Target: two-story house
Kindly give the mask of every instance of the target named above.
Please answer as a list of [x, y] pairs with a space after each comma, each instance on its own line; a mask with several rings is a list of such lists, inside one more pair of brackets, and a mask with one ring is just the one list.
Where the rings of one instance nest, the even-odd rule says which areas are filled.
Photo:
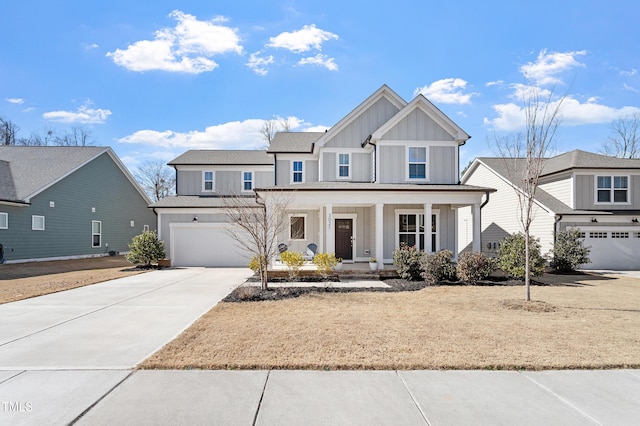
[[[570, 227], [580, 228], [586, 245], [591, 247], [590, 264], [584, 265], [584, 269], [640, 269], [640, 163], [640, 159], [621, 159], [577, 150], [545, 159], [535, 200], [535, 214], [530, 233], [541, 240], [542, 253], [546, 253], [553, 248], [556, 233]], [[521, 230], [517, 196], [513, 189], [519, 189], [508, 170], [519, 160], [481, 157], [476, 159], [462, 178], [462, 183], [486, 185], [498, 189], [482, 209], [482, 250], [488, 254], [495, 255], [499, 242], [509, 234]], [[463, 231], [467, 222], [471, 220], [468, 209], [461, 209], [459, 216], [459, 226]], [[471, 233], [460, 232], [459, 248], [471, 247]]]
[[225, 229], [229, 226], [223, 212], [224, 203], [220, 196], [254, 192], [268, 207], [284, 195], [288, 201], [289, 227], [277, 237], [292, 250], [305, 251], [309, 244], [314, 243], [320, 252], [334, 252], [346, 262], [368, 261], [372, 257], [378, 258], [379, 268], [392, 261], [393, 250], [403, 243], [431, 253], [446, 248], [457, 254], [457, 210], [468, 205], [472, 213], [471, 227], [476, 239], [471, 248], [480, 251], [480, 206], [492, 188], [459, 184], [459, 148], [470, 136], [421, 94], [408, 103], [384, 84], [329, 130], [321, 133], [297, 132], [278, 133], [267, 151], [190, 151], [169, 163], [177, 169], [177, 195], [152, 205], [158, 214], [160, 238], [165, 240], [173, 265], [245, 266], [247, 259], [233, 248]]

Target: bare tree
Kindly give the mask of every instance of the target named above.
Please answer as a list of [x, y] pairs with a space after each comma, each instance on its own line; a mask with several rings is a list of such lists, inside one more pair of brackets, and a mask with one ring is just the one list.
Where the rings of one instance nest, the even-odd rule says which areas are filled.
[[261, 280], [261, 289], [268, 290], [268, 266], [278, 251], [278, 234], [285, 230], [288, 223], [287, 210], [289, 203], [285, 197], [278, 193], [270, 193], [268, 206], [256, 193], [255, 197], [235, 195], [223, 198], [225, 207], [225, 212], [233, 225], [229, 233], [232, 239], [243, 249], [255, 256], [259, 263], [259, 273]]
[[173, 169], [160, 160], [152, 160], [144, 163], [134, 171], [134, 176], [143, 189], [153, 201], [158, 201], [167, 196], [175, 194], [176, 177]]
[[11, 121], [4, 118], [5, 117], [0, 117], [0, 145], [16, 145], [16, 140], [17, 134], [20, 129], [16, 124]]
[[55, 144], [62, 146], [88, 146], [93, 145], [92, 131], [83, 126], [72, 126], [71, 128], [60, 136], [55, 137]]
[[292, 125], [288, 118], [274, 118], [276, 117], [264, 121], [262, 126], [259, 131], [261, 136], [264, 140], [267, 148], [270, 145], [276, 133], [281, 132], [290, 132]]
[[529, 243], [531, 238], [530, 229], [534, 216], [535, 197], [547, 153], [554, 142], [556, 133], [562, 121], [560, 112], [566, 96], [556, 100], [551, 99], [554, 91], [550, 91], [547, 99], [540, 101], [538, 88], [531, 88], [530, 92], [524, 95], [523, 99], [525, 119], [525, 129], [523, 133], [502, 137], [495, 137], [495, 143], [500, 156], [503, 160], [518, 199], [519, 220], [522, 226], [525, 237], [525, 282], [526, 302], [530, 301], [530, 262]]
[[607, 155], [622, 158], [640, 158], [640, 113], [637, 112], [624, 117], [620, 117], [610, 125], [611, 133], [607, 140], [603, 143], [602, 152]]

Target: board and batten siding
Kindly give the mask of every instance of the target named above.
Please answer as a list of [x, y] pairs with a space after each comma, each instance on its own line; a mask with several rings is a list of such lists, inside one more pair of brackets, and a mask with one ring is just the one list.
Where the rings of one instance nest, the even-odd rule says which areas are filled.
[[207, 171], [214, 171], [214, 191], [203, 191], [203, 171], [183, 170], [178, 170], [177, 191], [178, 195], [189, 195], [208, 196], [220, 194], [234, 194], [242, 192], [243, 188], [243, 171], [252, 171], [254, 174], [254, 187], [264, 187], [273, 185], [274, 172], [266, 171], [255, 171], [249, 165], [245, 169], [231, 170], [223, 170], [207, 169]]
[[[459, 181], [456, 172], [456, 148], [448, 146], [428, 146], [428, 163], [427, 172], [430, 184], [455, 184]], [[405, 183], [407, 175], [407, 145], [404, 144], [400, 145], [382, 145], [378, 147], [380, 168], [379, 173], [379, 182], [384, 183]]]
[[[353, 235], [355, 239], [356, 249], [354, 256], [362, 259], [366, 257], [367, 261], [370, 257], [375, 256], [375, 218], [371, 223], [372, 211], [375, 216], [375, 207], [347, 207], [333, 206], [332, 213], [334, 217], [344, 214], [356, 214], [356, 220], [355, 227], [353, 231]], [[335, 227], [331, 226], [332, 232], [335, 232]], [[365, 254], [365, 250], [369, 250], [369, 254]]]
[[566, 173], [554, 177], [551, 179], [540, 183], [539, 188], [543, 190], [564, 203], [568, 206], [573, 208], [572, 173]]
[[[134, 236], [142, 233], [144, 225], [148, 225], [150, 230], [156, 230], [156, 217], [152, 210], [147, 207], [147, 202], [136, 189], [108, 154], [104, 153], [31, 199], [31, 205], [23, 207], [0, 206], [0, 212], [8, 213], [9, 229], [0, 229], [0, 242], [4, 247], [6, 261], [27, 259], [103, 255], [110, 251], [125, 252], [129, 250], [128, 244]], [[102, 221], [102, 234], [100, 247], [92, 247], [92, 221]], [[45, 231], [32, 231], [32, 215], [45, 216]]]
[[306, 215], [306, 231], [305, 240], [297, 241], [293, 241], [289, 240], [290, 224], [288, 220], [285, 225], [284, 229], [278, 234], [278, 243], [283, 243], [288, 245], [288, 250], [297, 251], [306, 255], [307, 247], [308, 244], [315, 243], [319, 248], [321, 245], [319, 239], [319, 210], [294, 210], [287, 212], [287, 215]]
[[[596, 174], [590, 175], [577, 174], [575, 178], [576, 204], [576, 209], [591, 210], [640, 210], [640, 175], [629, 175], [629, 195], [631, 204], [619, 204], [615, 203], [599, 204], [595, 204], [595, 178]], [[619, 175], [622, 173], [608, 173], [605, 171], [597, 174], [598, 176]]]
[[350, 166], [351, 170], [351, 178], [347, 179], [338, 177], [337, 172], [337, 152], [323, 152], [323, 181], [340, 181], [369, 182], [372, 180], [371, 173], [371, 154], [364, 152], [351, 152], [351, 162]]
[[352, 122], [325, 143], [325, 147], [330, 148], [360, 148], [363, 141], [400, 111], [398, 108], [385, 98], [381, 98], [368, 109], [364, 111]]
[[420, 109], [415, 109], [401, 120], [386, 133], [382, 137], [383, 140], [399, 140], [422, 141], [453, 141], [454, 137]]
[[198, 223], [228, 223], [228, 216], [222, 212], [218, 213], [210, 213], [204, 214], [200, 213], [196, 214], [190, 213], [160, 213], [158, 217], [159, 227], [158, 232], [159, 237], [164, 243], [166, 254], [166, 258], [171, 259], [170, 246], [170, 223], [192, 223], [194, 216], [198, 216]]

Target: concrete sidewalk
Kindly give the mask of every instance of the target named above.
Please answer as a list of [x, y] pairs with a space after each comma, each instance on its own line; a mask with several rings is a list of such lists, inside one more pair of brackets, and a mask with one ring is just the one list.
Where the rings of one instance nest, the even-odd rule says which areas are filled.
[[22, 370], [39, 369], [126, 369], [133, 367], [174, 338], [248, 277], [252, 272], [248, 269], [183, 268], [155, 271], [16, 302], [0, 305], [0, 369]]
[[552, 424], [575, 425], [636, 425], [640, 416], [640, 370], [583, 370], [532, 372], [500, 371], [173, 371], [86, 370], [82, 371], [0, 371], [0, 424], [57, 424], [106, 425], [117, 424], [154, 425], [177, 424], [290, 425], [421, 425], [531, 425]]

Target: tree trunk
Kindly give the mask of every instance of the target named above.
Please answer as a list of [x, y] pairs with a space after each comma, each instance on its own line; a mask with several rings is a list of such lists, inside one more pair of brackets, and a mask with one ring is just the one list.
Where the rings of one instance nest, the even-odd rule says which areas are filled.
[[526, 291], [525, 299], [528, 303], [530, 300], [530, 264], [529, 241], [530, 237], [528, 228], [525, 232], [525, 293]]

